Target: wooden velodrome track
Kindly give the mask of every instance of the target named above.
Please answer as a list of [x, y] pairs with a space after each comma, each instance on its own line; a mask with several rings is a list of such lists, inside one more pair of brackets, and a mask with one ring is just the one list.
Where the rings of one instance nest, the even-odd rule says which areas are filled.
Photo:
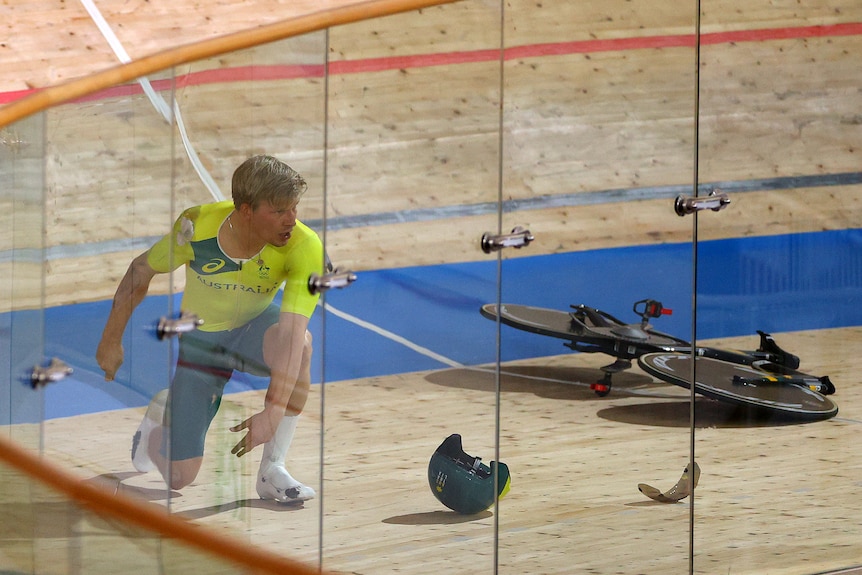
[[[538, 237], [530, 248], [504, 257], [689, 240], [692, 221], [674, 216], [663, 190], [690, 184], [694, 170], [694, 6], [684, 2], [506, 3], [503, 144], [499, 147], [499, 53], [501, 12], [494, 3], [469, 1], [333, 28], [329, 35], [328, 132], [323, 132], [325, 88], [320, 76], [249, 81], [237, 71], [323, 63], [321, 33], [181, 67], [178, 74], [224, 71], [217, 81], [186, 84], [176, 94], [203, 165], [223, 187], [238, 159], [262, 150], [286, 157], [310, 178], [304, 218], [357, 218], [369, 225], [327, 231], [327, 249], [340, 265], [356, 270], [478, 260], [477, 237], [498, 227], [497, 215], [460, 213], [457, 207], [505, 200], [596, 194], [601, 199], [504, 213], [502, 229], [526, 224]], [[467, 451], [493, 458], [496, 397], [493, 374], [462, 368], [316, 385], [290, 458], [291, 468], [307, 482], [320, 482], [321, 431], [324, 440], [323, 497], [296, 509], [263, 504], [254, 495], [255, 461], [231, 459], [228, 426], [257, 407], [258, 392], [229, 398], [212, 429], [207, 465], [196, 484], [170, 498], [172, 511], [268, 549], [337, 571], [364, 573], [492, 572], [495, 561], [503, 573], [671, 573], [687, 571], [690, 504], [655, 505], [636, 491], [640, 480], [667, 489], [688, 461], [688, 394], [633, 370], [618, 378], [613, 395], [600, 400], [586, 386], [607, 358], [566, 355], [506, 365], [500, 384], [501, 457], [513, 471], [513, 488], [497, 512], [466, 518], [448, 513], [430, 495], [424, 475], [431, 450], [450, 432], [462, 433]], [[819, 573], [862, 564], [862, 456], [856, 437], [862, 417], [860, 327], [781, 334], [781, 344], [798, 353], [811, 373], [828, 373], [838, 385], [839, 418], [807, 426], [748, 419], [719, 404], [698, 399], [697, 459], [704, 472], [695, 500], [695, 573]], [[862, 6], [853, 0], [819, 4], [704, 2], [699, 177], [705, 183], [858, 173], [862, 143], [859, 55]], [[180, 207], [211, 198], [180, 152], [167, 147], [171, 133], [141, 95], [113, 93], [57, 107], [46, 114], [46, 304], [57, 305], [108, 298], [136, 249], [112, 249], [109, 262], [92, 248], [160, 234], [174, 217], [168, 191], [175, 188]], [[53, 84], [111, 66], [115, 59], [79, 4], [29, 3], [30, 10], [6, 7], [11, 40], [1, 46], [4, 94]], [[862, 188], [839, 181], [838, 185], [786, 186], [735, 195], [730, 209], [700, 218], [699, 239], [853, 228], [862, 220]], [[166, 47], [166, 37], [180, 45], [278, 20], [303, 6], [218, 4], [98, 2], [132, 58], [146, 56]], [[45, 453], [93, 482], [163, 507], [167, 497], [155, 476], [134, 474], [128, 459], [128, 437], [140, 420], [141, 408], [44, 423]], [[423, 209], [453, 216], [381, 225], [375, 217]], [[26, 128], [4, 127], [4, 162], [13, 157]], [[616, 189], [652, 192], [638, 201], [609, 201]], [[11, 219], [0, 232], [4, 249], [21, 240]], [[173, 184], [163, 165], [173, 153], [181, 167]], [[26, 210], [3, 194], [3, 214]], [[327, 153], [326, 198], [322, 197], [324, 134]], [[97, 209], [112, 213], [110, 222], [89, 215]], [[14, 289], [14, 305], [34, 304]], [[750, 348], [751, 339], [721, 342]], [[446, 65], [427, 64], [441, 54]]]

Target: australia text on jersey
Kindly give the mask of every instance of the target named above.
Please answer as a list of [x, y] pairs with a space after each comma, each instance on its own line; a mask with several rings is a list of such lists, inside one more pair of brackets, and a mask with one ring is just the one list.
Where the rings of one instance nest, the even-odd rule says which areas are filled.
[[259, 294], [266, 294], [270, 293], [278, 288], [278, 284], [272, 284], [268, 286], [263, 286], [259, 285], [255, 286], [250, 286], [234, 283], [226, 283], [210, 281], [201, 276], [196, 276], [200, 283], [209, 288], [213, 289], [231, 291], [240, 291]]

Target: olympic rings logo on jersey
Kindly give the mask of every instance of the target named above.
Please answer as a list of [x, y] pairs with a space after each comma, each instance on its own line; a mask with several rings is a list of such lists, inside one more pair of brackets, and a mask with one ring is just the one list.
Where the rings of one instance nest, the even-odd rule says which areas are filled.
[[211, 260], [206, 264], [205, 264], [200, 268], [203, 273], [211, 274], [217, 272], [224, 267], [226, 262], [222, 259], [216, 259]]

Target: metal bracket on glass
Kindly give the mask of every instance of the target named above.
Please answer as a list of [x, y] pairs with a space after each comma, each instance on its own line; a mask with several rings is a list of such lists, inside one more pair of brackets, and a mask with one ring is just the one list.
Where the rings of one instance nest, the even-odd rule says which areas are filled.
[[0, 130], [0, 144], [12, 150], [13, 153], [18, 153], [23, 149], [28, 147], [30, 143], [23, 139], [17, 131], [11, 132], [6, 129]]
[[718, 211], [726, 207], [731, 201], [726, 193], [713, 189], [708, 196], [696, 197], [678, 196], [675, 201], [675, 210], [678, 216], [682, 216], [689, 215], [697, 211], [706, 210]]
[[31, 385], [34, 389], [47, 384], [57, 382], [63, 379], [72, 373], [74, 370], [62, 361], [56, 358], [53, 358], [47, 366], [35, 366], [31, 375]]
[[514, 228], [510, 234], [494, 235], [487, 232], [481, 237], [481, 249], [486, 253], [491, 253], [507, 247], [512, 247], [519, 249], [527, 245], [534, 240], [534, 236], [529, 231], [519, 226]]
[[310, 293], [315, 294], [321, 293], [333, 288], [341, 289], [347, 287], [357, 279], [356, 274], [349, 271], [341, 272], [336, 268], [330, 273], [325, 274], [321, 276], [313, 273], [309, 276], [308, 283], [308, 289]]
[[196, 330], [201, 325], [205, 322], [195, 314], [185, 312], [181, 312], [176, 318], [160, 317], [156, 327], [156, 335], [157, 339], [161, 340], [167, 337], [189, 332]]

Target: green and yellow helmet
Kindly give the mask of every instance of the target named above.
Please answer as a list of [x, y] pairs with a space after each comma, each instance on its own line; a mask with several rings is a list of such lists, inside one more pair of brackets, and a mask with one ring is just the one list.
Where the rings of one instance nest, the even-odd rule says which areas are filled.
[[428, 468], [428, 479], [431, 490], [435, 497], [448, 508], [461, 514], [470, 515], [478, 513], [491, 507], [497, 498], [501, 498], [510, 490], [510, 474], [506, 463], [492, 461], [489, 467], [481, 462], [481, 458], [468, 455], [463, 451], [461, 435], [453, 433], [439, 446], [432, 456]]

